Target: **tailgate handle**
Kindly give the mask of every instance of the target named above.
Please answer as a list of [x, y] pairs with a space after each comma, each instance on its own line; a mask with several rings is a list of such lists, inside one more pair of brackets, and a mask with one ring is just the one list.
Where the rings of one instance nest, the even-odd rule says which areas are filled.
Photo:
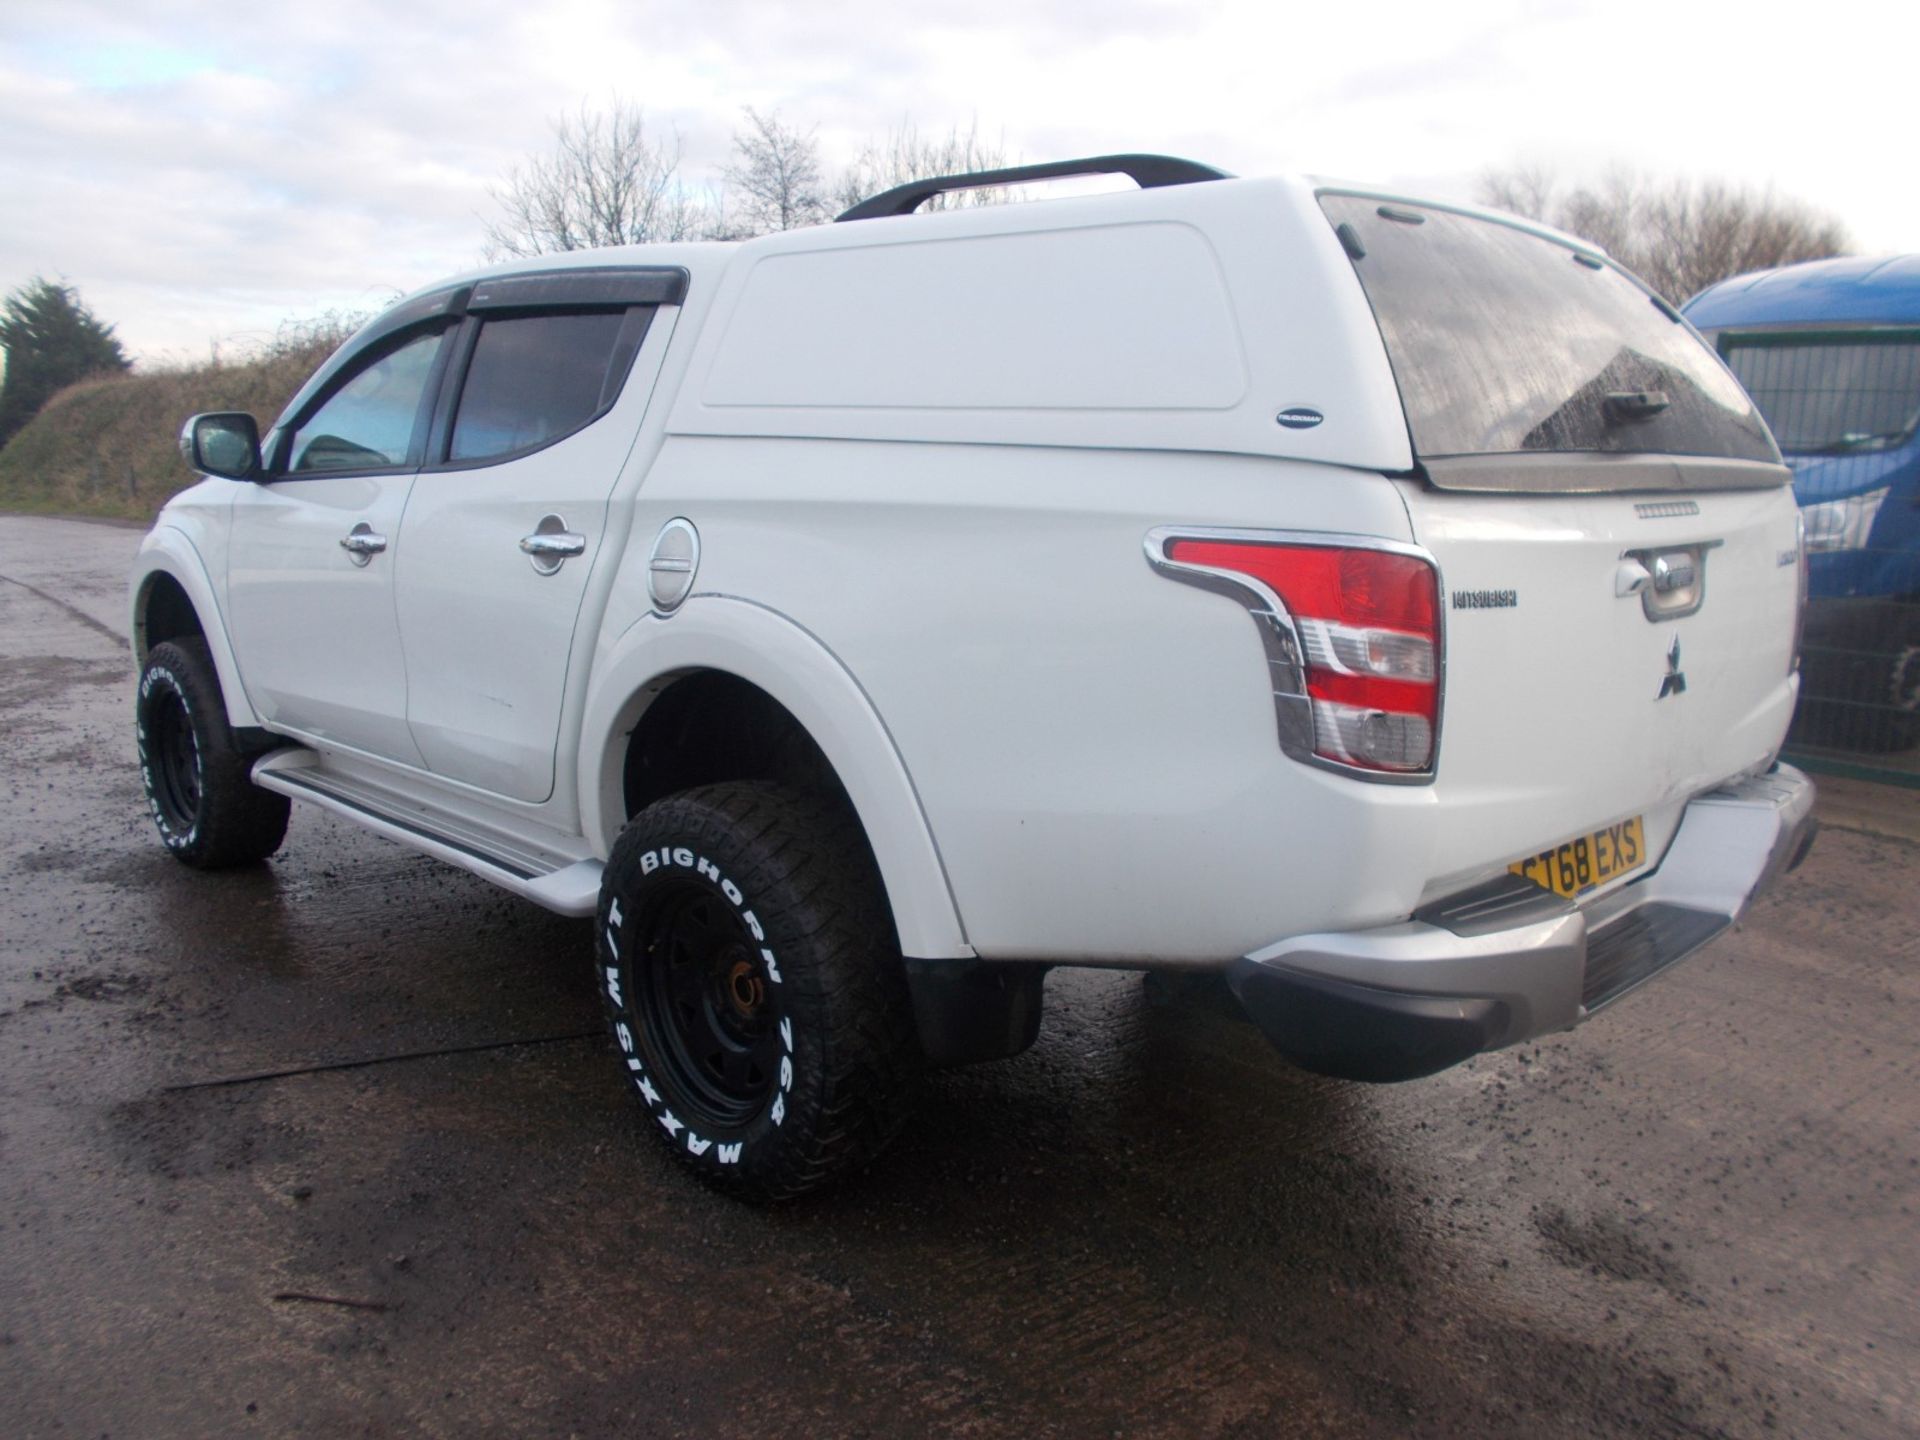
[[1640, 596], [1647, 620], [1655, 622], [1677, 619], [1698, 612], [1703, 602], [1706, 553], [1724, 543], [1717, 539], [1686, 544], [1636, 549], [1622, 553], [1615, 573], [1614, 586], [1616, 597]]
[[1693, 585], [1697, 571], [1697, 567], [1691, 554], [1683, 552], [1677, 556], [1664, 554], [1656, 557], [1653, 561], [1651, 579], [1656, 593], [1665, 594]]

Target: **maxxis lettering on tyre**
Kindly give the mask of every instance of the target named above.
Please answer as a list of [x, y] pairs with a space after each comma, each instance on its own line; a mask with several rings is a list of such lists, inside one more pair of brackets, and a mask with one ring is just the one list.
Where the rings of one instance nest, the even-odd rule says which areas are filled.
[[[176, 851], [190, 848], [198, 837], [200, 825], [197, 813], [191, 825], [182, 832], [165, 812], [159, 800], [153, 758], [150, 752], [151, 738], [149, 726], [144, 718], [158, 687], [175, 695], [190, 718], [192, 714], [191, 702], [179, 679], [165, 665], [150, 665], [141, 678], [138, 695], [141, 703], [136, 712], [136, 746], [147, 804], [165, 845]], [[195, 767], [204, 768], [196, 738], [194, 746]]]

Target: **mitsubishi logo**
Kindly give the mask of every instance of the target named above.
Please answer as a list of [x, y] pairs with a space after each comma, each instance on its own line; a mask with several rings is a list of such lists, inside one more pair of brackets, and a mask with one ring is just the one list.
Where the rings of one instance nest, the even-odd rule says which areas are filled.
[[1680, 669], [1680, 658], [1681, 652], [1679, 640], [1676, 636], [1667, 654], [1667, 672], [1663, 678], [1656, 701], [1674, 695], [1685, 693], [1687, 686], [1685, 675]]

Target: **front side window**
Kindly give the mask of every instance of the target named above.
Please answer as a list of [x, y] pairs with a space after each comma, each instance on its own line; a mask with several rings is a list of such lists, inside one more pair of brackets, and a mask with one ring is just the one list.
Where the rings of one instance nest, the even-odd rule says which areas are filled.
[[1447, 211], [1330, 192], [1320, 198], [1325, 215], [1340, 229], [1380, 329], [1402, 398], [1416, 452], [1425, 458], [1523, 452], [1651, 453], [1771, 461], [1777, 458], [1755, 407], [1695, 334], [1623, 273], [1562, 244], [1516, 227]]
[[479, 460], [536, 449], [579, 429], [600, 412], [619, 380], [609, 374], [617, 351], [632, 353], [620, 344], [626, 311], [614, 310], [549, 313], [484, 319], [477, 337], [456, 412], [448, 459], [455, 462]]
[[391, 468], [407, 465], [441, 337], [437, 331], [418, 335], [366, 364], [303, 422], [293, 437], [288, 468], [292, 473]]
[[1727, 335], [1721, 341], [1724, 357], [1767, 419], [1783, 451], [1790, 454], [1827, 455], [1862, 453], [1898, 447], [1920, 424], [1920, 330], [1868, 336], [1840, 334]]

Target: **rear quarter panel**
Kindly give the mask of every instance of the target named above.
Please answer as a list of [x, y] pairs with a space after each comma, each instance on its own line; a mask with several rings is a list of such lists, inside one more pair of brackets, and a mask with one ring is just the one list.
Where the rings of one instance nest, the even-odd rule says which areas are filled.
[[[1280, 753], [1259, 634], [1237, 602], [1167, 581], [1148, 567], [1142, 540], [1155, 525], [1264, 526], [1410, 537], [1406, 512], [1390, 481], [1364, 472], [1247, 457], [992, 446], [925, 445], [670, 437], [644, 487], [639, 536], [673, 513], [694, 517], [704, 541], [696, 593], [751, 597], [811, 633], [843, 663], [877, 710], [913, 778], [973, 947], [986, 958], [1219, 965], [1283, 934], [1391, 920], [1409, 911], [1433, 860], [1430, 790], [1372, 785], [1308, 769]], [[644, 610], [644, 565], [629, 559], [610, 610]]]

